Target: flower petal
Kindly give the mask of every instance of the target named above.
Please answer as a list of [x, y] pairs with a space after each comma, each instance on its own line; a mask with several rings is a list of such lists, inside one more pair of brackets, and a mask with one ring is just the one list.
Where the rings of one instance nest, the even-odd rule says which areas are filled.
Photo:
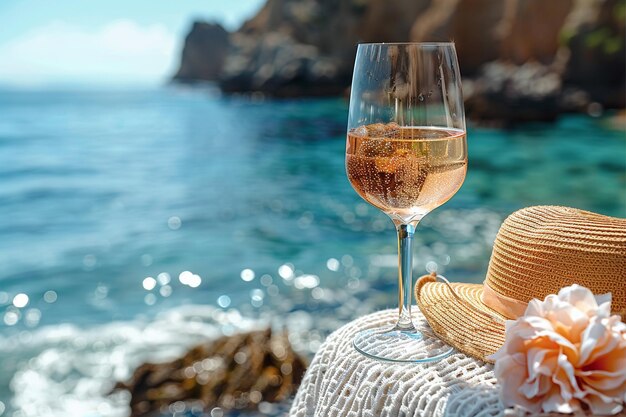
[[586, 314], [589, 310], [594, 311], [598, 308], [598, 304], [596, 298], [591, 290], [576, 284], [563, 288], [559, 291], [558, 296], [559, 300], [563, 301], [575, 307]]
[[557, 386], [553, 386], [553, 388], [545, 397], [542, 402], [542, 410], [545, 412], [570, 413], [574, 411], [579, 409], [578, 401], [566, 401], [561, 395]]
[[539, 401], [528, 400], [523, 394], [519, 392], [519, 388], [523, 383], [526, 376], [524, 371], [525, 365], [525, 359], [523, 354], [517, 354], [515, 355], [507, 355], [496, 362], [494, 372], [501, 385], [500, 396], [502, 404], [506, 407], [512, 407], [517, 405], [528, 411], [536, 413], [541, 411], [541, 406]]
[[554, 373], [551, 380], [560, 387], [562, 396], [566, 401], [570, 401], [576, 393], [580, 391], [580, 388], [576, 378], [574, 366], [570, 363], [567, 356], [561, 353], [558, 357], [558, 368]]
[[[595, 317], [591, 319], [590, 324], [583, 333], [580, 348], [580, 356], [578, 366], [583, 367], [588, 366], [593, 362], [617, 349], [618, 347], [626, 349], [626, 330], [622, 330], [622, 328], [619, 316], [613, 316], [609, 318], [603, 318]], [[610, 366], [610, 363], [605, 363], [605, 366]]]
[[549, 295], [542, 301], [533, 299], [528, 305], [525, 315], [513, 321], [507, 321], [505, 343], [491, 358], [496, 360], [495, 375], [502, 387], [501, 400], [505, 406], [515, 406], [534, 413], [543, 411], [564, 413], [581, 412], [583, 402], [596, 416], [621, 412], [626, 401], [626, 324], [622, 323], [620, 315], [610, 316], [611, 294], [595, 296], [589, 289], [576, 285], [564, 288], [556, 295]]
[[610, 400], [606, 397], [599, 395], [589, 394], [582, 398], [581, 397], [581, 401], [587, 404], [592, 412], [594, 416], [609, 415], [614, 415], [623, 410], [623, 406], [620, 402], [613, 399]]

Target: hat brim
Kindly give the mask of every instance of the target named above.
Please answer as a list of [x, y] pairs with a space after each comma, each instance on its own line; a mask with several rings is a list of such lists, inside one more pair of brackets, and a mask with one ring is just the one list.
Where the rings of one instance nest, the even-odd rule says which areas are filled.
[[427, 275], [420, 278], [415, 287], [416, 302], [434, 332], [443, 340], [463, 353], [483, 361], [494, 363], [486, 357], [493, 354], [505, 343], [505, 322], [506, 318], [488, 307], [482, 302], [483, 286], [479, 284], [453, 283], [449, 284], [436, 281], [434, 275]]

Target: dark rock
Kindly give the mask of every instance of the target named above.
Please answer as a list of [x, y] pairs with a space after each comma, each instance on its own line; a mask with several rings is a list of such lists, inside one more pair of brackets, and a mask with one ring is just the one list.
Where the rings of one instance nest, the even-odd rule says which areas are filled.
[[316, 95], [340, 95], [348, 86], [351, 80], [352, 64], [355, 54], [355, 46], [358, 41], [357, 28], [363, 10], [346, 0], [330, 1], [268, 0], [264, 7], [236, 33], [232, 37], [233, 47], [225, 65], [220, 85], [227, 92], [242, 92], [259, 91], [273, 96]]
[[340, 62], [332, 57], [322, 56], [317, 47], [296, 42], [290, 37], [281, 33], [273, 33], [258, 41], [251, 41], [250, 37], [235, 35], [233, 41], [237, 49], [228, 59], [225, 65], [220, 85], [224, 92], [247, 92], [256, 91], [279, 97], [334, 95], [342, 94], [350, 80], [346, 74], [341, 74]]
[[170, 405], [178, 402], [186, 408], [197, 407], [210, 411], [214, 407], [220, 407], [225, 410], [236, 409], [256, 409], [260, 402], [279, 402], [285, 400], [295, 392], [302, 379], [306, 366], [305, 360], [292, 350], [286, 334], [274, 335], [271, 329], [223, 337], [210, 344], [195, 346], [180, 358], [171, 362], [158, 364], [146, 363], [136, 369], [130, 381], [116, 384], [115, 389], [125, 389], [131, 392], [131, 416], [142, 416], [156, 414], [167, 410]]
[[447, 41], [451, 39], [455, 41], [458, 55], [465, 76], [472, 76], [478, 73], [483, 64], [500, 59], [519, 65], [529, 61], [537, 61], [544, 64], [551, 64], [559, 47], [559, 31], [572, 8], [572, 0], [552, 0], [548, 2], [537, 0], [448, 0], [434, 2], [421, 14], [416, 19], [411, 32], [411, 40], [416, 41]]
[[549, 67], [536, 62], [529, 62], [520, 66], [505, 62], [495, 61], [483, 66], [479, 75], [475, 80], [464, 83], [464, 88], [467, 112], [474, 120], [503, 120], [510, 124], [531, 121], [552, 121], [560, 114], [559, 100], [562, 86], [559, 74]]
[[[382, 0], [370, 0], [365, 10], [358, 26], [358, 32], [359, 40], [367, 42], [404, 42], [411, 39], [411, 32], [415, 26], [416, 20], [419, 16], [423, 16], [431, 5], [436, 2], [429, 0], [398, 0], [394, 1]], [[451, 40], [448, 37], [446, 41]]]
[[604, 0], [599, 9], [581, 10], [571, 24], [563, 30], [563, 35], [569, 54], [569, 58], [563, 76], [565, 84], [576, 87], [587, 92], [591, 101], [601, 103], [604, 107], [613, 108], [626, 108], [626, 0]]
[[561, 29], [573, 11], [576, 2], [571, 0], [552, 0], [547, 2], [538, 0], [507, 0], [505, 12], [502, 20], [499, 24], [499, 35], [502, 40], [499, 59], [508, 61], [518, 65], [530, 62], [536, 61], [544, 65], [552, 65], [561, 47], [560, 35]]
[[191, 30], [185, 40], [180, 67], [173, 80], [182, 82], [205, 81], [210, 81], [217, 80], [221, 73], [224, 61], [229, 51], [229, 34], [221, 25], [214, 23], [194, 22]]
[[470, 76], [476, 74], [483, 63], [495, 60], [499, 57], [501, 39], [497, 31], [498, 26], [503, 19], [505, 7], [505, 0], [449, 0], [447, 1], [433, 1], [423, 13], [416, 17], [411, 32], [411, 41], [455, 41], [459, 60], [464, 76]]

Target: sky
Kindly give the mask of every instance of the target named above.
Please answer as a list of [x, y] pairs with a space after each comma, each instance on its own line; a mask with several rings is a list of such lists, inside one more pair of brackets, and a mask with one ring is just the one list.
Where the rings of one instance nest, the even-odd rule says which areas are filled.
[[265, 0], [4, 0], [0, 0], [0, 86], [33, 87], [63, 85], [87, 86], [92, 85], [158, 85], [166, 81], [177, 70], [184, 39], [194, 20], [217, 21], [230, 30], [234, 30], [261, 7]]

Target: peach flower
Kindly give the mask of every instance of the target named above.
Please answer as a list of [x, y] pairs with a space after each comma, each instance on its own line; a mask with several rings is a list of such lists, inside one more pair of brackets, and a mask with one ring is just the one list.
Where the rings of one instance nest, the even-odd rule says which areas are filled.
[[506, 323], [506, 339], [503, 347], [490, 358], [495, 360], [495, 375], [501, 386], [501, 400], [506, 407], [516, 406], [531, 413], [548, 412], [571, 413], [588, 409], [595, 415], [613, 415], [623, 410], [626, 399], [626, 326], [617, 315], [610, 316], [611, 294], [595, 296], [589, 289], [576, 285], [561, 289], [557, 295], [548, 295], [544, 301], [533, 300], [529, 303], [524, 316]]

